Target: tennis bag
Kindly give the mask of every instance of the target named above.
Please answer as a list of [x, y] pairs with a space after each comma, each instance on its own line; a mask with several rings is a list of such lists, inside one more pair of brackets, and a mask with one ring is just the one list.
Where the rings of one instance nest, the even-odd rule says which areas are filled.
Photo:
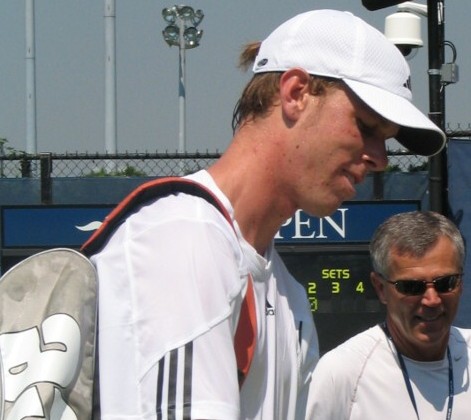
[[[232, 225], [232, 221], [225, 208], [211, 192], [203, 186], [185, 178], [170, 177], [147, 182], [132, 191], [106, 218], [100, 227], [81, 248], [81, 252], [66, 248], [56, 248], [37, 253], [20, 262], [5, 273], [0, 279], [0, 420], [17, 420], [31, 417], [55, 420], [69, 420], [99, 418], [99, 411], [97, 331], [98, 279], [95, 269], [88, 258], [102, 249], [113, 233], [128, 216], [136, 212], [147, 203], [168, 195], [181, 192], [201, 197], [217, 207]], [[234, 342], [240, 386], [248, 372], [255, 347], [256, 327], [254, 299], [252, 284], [250, 281], [242, 307]]]

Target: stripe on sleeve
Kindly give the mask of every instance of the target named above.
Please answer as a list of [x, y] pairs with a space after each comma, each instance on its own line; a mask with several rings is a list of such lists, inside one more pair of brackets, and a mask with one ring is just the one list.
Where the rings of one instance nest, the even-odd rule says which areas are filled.
[[156, 412], [158, 420], [166, 420], [191, 419], [192, 378], [193, 356], [193, 343], [191, 342], [181, 348], [175, 349], [166, 354], [158, 363], [156, 399]]

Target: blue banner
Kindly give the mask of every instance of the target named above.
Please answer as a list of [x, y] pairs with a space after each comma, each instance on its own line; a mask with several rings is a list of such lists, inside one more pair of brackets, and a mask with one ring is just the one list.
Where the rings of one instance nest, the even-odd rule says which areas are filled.
[[[2, 228], [2, 248], [24, 248], [77, 247], [81, 245], [100, 224], [114, 206], [108, 205], [94, 205], [70, 206], [61, 205], [59, 206], [5, 206], [1, 208]], [[301, 211], [297, 211], [295, 215], [283, 224], [275, 239], [277, 243], [305, 243], [318, 244], [327, 243], [368, 243], [373, 232], [380, 223], [393, 214], [406, 211], [418, 210], [420, 206], [419, 200], [398, 200], [396, 201], [358, 201], [346, 202], [333, 215], [323, 218], [312, 217]]]
[[402, 212], [420, 210], [420, 201], [414, 200], [377, 201], [356, 201], [346, 202], [331, 216], [322, 218], [312, 217], [301, 211], [297, 211], [295, 215], [284, 223], [275, 238], [277, 243], [312, 243], [316, 244], [327, 243], [368, 243], [375, 229], [385, 220], [392, 215]]
[[458, 226], [464, 238], [467, 245], [466, 258], [464, 270], [464, 281], [465, 283], [455, 324], [462, 327], [471, 328], [471, 286], [466, 284], [471, 278], [471, 202], [471, 141], [460, 139], [450, 139], [448, 146], [448, 198], [450, 210], [450, 217]]
[[39, 248], [62, 247], [78, 247], [96, 230], [113, 206], [76, 206], [6, 206], [1, 208], [2, 230], [2, 248]]
[[[65, 246], [72, 247], [79, 247], [100, 224], [114, 206], [108, 205], [57, 206], [5, 206], [1, 208], [2, 228], [2, 248], [44, 248]], [[420, 202], [416, 200], [397, 200], [393, 201], [358, 201], [346, 202], [331, 216], [322, 218], [312, 217], [301, 211], [297, 211], [295, 215], [286, 221], [280, 229], [275, 239], [277, 244], [290, 243], [330, 244], [335, 243], [368, 243], [376, 227], [388, 217], [399, 212], [418, 210], [420, 206]]]

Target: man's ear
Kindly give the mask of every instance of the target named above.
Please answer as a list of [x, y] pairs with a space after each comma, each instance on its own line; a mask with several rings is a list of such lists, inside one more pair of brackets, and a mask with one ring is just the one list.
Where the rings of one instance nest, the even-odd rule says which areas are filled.
[[310, 93], [310, 75], [304, 70], [300, 68], [292, 68], [283, 73], [280, 80], [280, 101], [284, 116], [292, 121], [296, 121], [301, 113], [307, 105]]
[[370, 279], [372, 284], [381, 303], [382, 303], [386, 305], [387, 303], [387, 299], [385, 289], [385, 282], [384, 282], [379, 274], [375, 272], [371, 272], [370, 275]]

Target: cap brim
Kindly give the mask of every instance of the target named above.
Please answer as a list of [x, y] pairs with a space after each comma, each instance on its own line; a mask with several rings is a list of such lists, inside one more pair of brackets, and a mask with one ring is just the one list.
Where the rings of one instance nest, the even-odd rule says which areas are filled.
[[446, 137], [445, 133], [407, 99], [375, 86], [352, 80], [343, 79], [344, 81], [357, 96], [371, 108], [380, 115], [390, 121], [400, 126], [398, 134], [395, 138], [412, 153], [425, 156], [432, 156], [440, 152], [444, 147], [446, 143]]

